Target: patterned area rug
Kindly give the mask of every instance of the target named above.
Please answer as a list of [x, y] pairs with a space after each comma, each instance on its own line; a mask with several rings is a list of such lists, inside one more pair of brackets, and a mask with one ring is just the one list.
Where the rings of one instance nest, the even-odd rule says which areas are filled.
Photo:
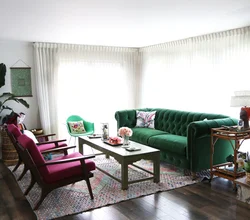
[[[189, 172], [161, 162], [160, 173], [160, 183], [157, 184], [150, 180], [138, 183], [130, 184], [128, 190], [121, 190], [121, 184], [98, 170], [94, 170], [94, 177], [90, 180], [94, 196], [94, 200], [91, 200], [88, 191], [85, 181], [83, 181], [54, 190], [47, 196], [36, 212], [35, 210], [38, 220], [53, 219], [64, 216], [83, 212], [89, 210], [127, 200], [146, 195], [152, 194], [157, 192], [169, 190], [200, 182], [208, 173], [199, 174], [199, 178], [193, 181]], [[108, 159], [101, 157], [95, 157], [95, 163], [99, 166], [119, 178], [121, 174], [120, 171], [120, 165], [112, 158]], [[39, 187], [36, 183], [35, 185], [26, 197], [33, 208], [38, 199], [41, 192]], [[151, 175], [132, 166], [129, 166], [129, 180], [134, 180]], [[23, 193], [27, 187], [30, 180], [30, 173], [28, 172], [18, 183]], [[152, 171], [153, 167], [151, 161], [142, 160], [136, 163], [136, 164], [148, 170]], [[22, 171], [22, 166], [13, 174], [17, 178]]]

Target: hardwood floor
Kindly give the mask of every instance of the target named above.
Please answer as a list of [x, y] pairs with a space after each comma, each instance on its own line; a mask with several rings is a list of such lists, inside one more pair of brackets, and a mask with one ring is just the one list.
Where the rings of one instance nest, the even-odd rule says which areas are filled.
[[[236, 192], [232, 191], [233, 187], [231, 181], [228, 181], [221, 178], [216, 178], [210, 183], [207, 181], [169, 191], [159, 193], [143, 197], [96, 209], [92, 211], [85, 212], [81, 214], [64, 217], [57, 219], [64, 220], [136, 220], [140, 219], [149, 220], [185, 220], [189, 219], [194, 220], [205, 220], [209, 219], [213, 220], [220, 219], [234, 220], [232, 219], [243, 220], [250, 219], [250, 205], [236, 200]], [[36, 216], [25, 198], [12, 174], [6, 166], [0, 161], [0, 220], [31, 220], [36, 219]]]

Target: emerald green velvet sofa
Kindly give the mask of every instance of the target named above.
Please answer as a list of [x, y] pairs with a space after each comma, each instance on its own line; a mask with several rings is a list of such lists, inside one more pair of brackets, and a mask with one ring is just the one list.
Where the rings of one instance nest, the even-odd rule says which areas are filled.
[[[211, 133], [211, 128], [221, 127], [222, 125], [229, 126], [237, 125], [237, 119], [231, 118], [225, 115], [184, 111], [156, 108], [145, 108], [143, 109], [120, 110], [115, 112], [115, 118], [117, 122], [117, 129], [124, 126], [129, 127], [133, 130], [133, 134], [130, 138], [130, 140], [155, 148], [159, 149], [161, 153], [161, 160], [163, 160], [178, 167], [185, 168], [191, 170], [193, 173], [210, 168], [210, 155]], [[219, 139], [216, 144], [214, 154], [214, 164], [218, 164], [226, 162], [226, 157], [234, 152], [229, 141]], [[156, 111], [154, 122], [154, 128], [136, 127], [136, 123], [137, 119], [136, 110], [149, 112], [152, 111]]]

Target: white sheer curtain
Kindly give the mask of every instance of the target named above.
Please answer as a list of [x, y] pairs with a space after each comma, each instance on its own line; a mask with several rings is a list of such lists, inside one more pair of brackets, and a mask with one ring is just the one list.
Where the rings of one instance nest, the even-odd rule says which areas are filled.
[[[68, 116], [75, 114], [82, 116], [84, 119], [95, 123], [95, 129], [97, 133], [100, 132], [100, 122], [108, 122], [110, 126], [110, 131], [111, 135], [116, 135], [116, 122], [114, 118], [115, 111], [125, 109], [134, 108], [137, 101], [135, 94], [137, 90], [137, 65], [138, 49], [114, 47], [75, 45], [65, 44], [53, 44], [53, 54], [55, 58], [53, 63], [55, 68], [51, 73], [47, 72], [48, 75], [54, 75], [54, 79], [57, 83], [53, 84], [46, 79], [39, 82], [46, 91], [39, 90], [39, 94], [42, 98], [42, 102], [47, 103], [46, 98], [51, 99], [55, 97], [53, 105], [44, 108], [40, 106], [41, 115], [47, 115], [52, 111], [56, 116], [56, 131], [60, 137], [66, 137], [67, 133], [65, 123]], [[36, 61], [42, 66], [44, 64], [41, 59]], [[43, 51], [47, 49], [48, 45], [43, 45]], [[46, 60], [47, 56], [49, 54], [43, 54]], [[53, 91], [49, 86], [54, 86]], [[36, 54], [38, 49], [35, 45]], [[47, 97], [48, 92], [51, 97]]]
[[43, 129], [47, 134], [56, 132], [57, 130], [57, 71], [57, 46], [53, 44], [45, 43], [34, 43], [35, 68], [36, 75], [36, 83], [37, 95], [41, 124]]
[[238, 117], [239, 112], [239, 108], [230, 108], [230, 98], [234, 91], [239, 90], [249, 90], [249, 72], [250, 50], [250, 27], [243, 28], [186, 39], [147, 47], [140, 49], [140, 54], [142, 66], [142, 86], [140, 96], [140, 106], [145, 107], [161, 107], [175, 109], [226, 114]]

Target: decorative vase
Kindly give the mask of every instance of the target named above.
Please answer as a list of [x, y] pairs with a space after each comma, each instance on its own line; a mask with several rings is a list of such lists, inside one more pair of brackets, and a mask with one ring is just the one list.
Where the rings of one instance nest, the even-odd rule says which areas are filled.
[[127, 147], [129, 144], [129, 136], [124, 136], [123, 139], [123, 146]]

